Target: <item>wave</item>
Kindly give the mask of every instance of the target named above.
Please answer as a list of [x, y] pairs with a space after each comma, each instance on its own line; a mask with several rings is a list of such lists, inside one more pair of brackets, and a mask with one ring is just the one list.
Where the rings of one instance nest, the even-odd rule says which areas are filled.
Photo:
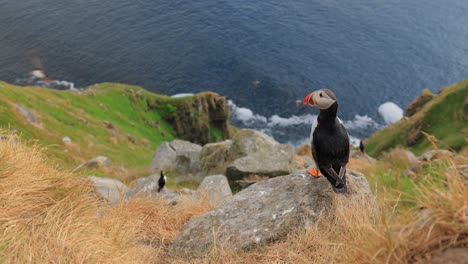
[[403, 111], [399, 106], [392, 102], [388, 102], [381, 104], [378, 108], [378, 112], [382, 117], [387, 125], [394, 123], [400, 120], [403, 116]]
[[[232, 117], [233, 121], [243, 127], [255, 129], [274, 137], [277, 140], [281, 139], [287, 143], [296, 146], [309, 143], [309, 136], [310, 126], [317, 115], [310, 114], [298, 115], [292, 115], [289, 117], [285, 117], [275, 114], [269, 117], [254, 113], [251, 109], [243, 107], [237, 106], [232, 100], [228, 100], [228, 104], [231, 108]], [[350, 136], [351, 145], [358, 146], [362, 138], [372, 132], [385, 126], [367, 115], [355, 115], [353, 119], [343, 121], [344, 126], [346, 127]], [[303, 134], [308, 136], [301, 137], [298, 141], [291, 139], [291, 133]], [[393, 109], [391, 113], [395, 113], [395, 109]]]
[[195, 95], [192, 93], [178, 93], [180, 94], [175, 94], [169, 97], [176, 98], [189, 97]]
[[63, 90], [68, 90], [77, 91], [81, 89], [75, 87], [75, 83], [69, 81], [63, 80], [59, 80], [45, 81], [42, 79], [37, 78], [33, 77], [30, 77], [26, 78], [19, 78], [15, 80], [15, 84], [21, 85], [24, 86], [36, 86], [54, 89]]

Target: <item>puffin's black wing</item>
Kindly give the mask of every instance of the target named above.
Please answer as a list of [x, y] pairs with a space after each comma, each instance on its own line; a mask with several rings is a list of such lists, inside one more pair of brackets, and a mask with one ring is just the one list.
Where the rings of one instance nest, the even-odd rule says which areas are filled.
[[346, 176], [343, 177], [343, 182], [336, 185], [336, 177], [330, 174], [330, 169], [334, 170], [334, 174], [338, 174], [342, 166], [345, 167], [349, 160], [349, 150], [350, 152], [349, 138], [348, 134], [344, 126], [340, 120], [337, 118], [332, 126], [323, 126], [319, 123], [313, 134], [313, 136], [311, 144], [313, 157], [322, 174], [327, 178], [337, 192], [346, 192]]

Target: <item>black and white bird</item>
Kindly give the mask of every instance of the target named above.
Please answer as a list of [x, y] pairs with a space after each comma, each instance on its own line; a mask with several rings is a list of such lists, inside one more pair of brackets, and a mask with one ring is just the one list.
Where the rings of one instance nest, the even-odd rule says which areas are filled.
[[167, 179], [163, 171], [161, 169], [160, 173], [160, 177], [158, 181], [158, 190], [156, 191], [160, 192], [161, 192], [161, 191], [164, 187], [166, 183]]
[[306, 171], [313, 176], [318, 177], [324, 175], [331, 184], [335, 192], [340, 193], [347, 193], [346, 178], [346, 166], [349, 160], [350, 142], [348, 133], [342, 122], [337, 116], [338, 105], [336, 96], [330, 89], [321, 89], [307, 95], [304, 99], [304, 104], [317, 107], [321, 110], [319, 114], [312, 124], [310, 139], [313, 158], [318, 168], [310, 168]]

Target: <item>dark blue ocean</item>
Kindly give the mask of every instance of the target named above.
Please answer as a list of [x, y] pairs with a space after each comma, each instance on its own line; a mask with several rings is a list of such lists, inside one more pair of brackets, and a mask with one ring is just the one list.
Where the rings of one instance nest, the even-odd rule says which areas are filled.
[[308, 136], [308, 123], [317, 110], [298, 105], [296, 101], [317, 88], [328, 87], [336, 92], [340, 106], [340, 115], [354, 137], [362, 138], [386, 124], [376, 109], [385, 102], [392, 102], [404, 110], [425, 86], [436, 92], [440, 88], [468, 77], [468, 1], [464, 0], [298, 0], [294, 1], [274, 0], [251, 1], [241, 0], [173, 0], [169, 1], [151, 0], [0, 0], [0, 79], [10, 82], [18, 82], [39, 63], [51, 78], [73, 82], [78, 88], [107, 81], [140, 85], [149, 90], [167, 95], [213, 90], [232, 100], [234, 115], [233, 122], [239, 126], [262, 129], [281, 141], [297, 143]]

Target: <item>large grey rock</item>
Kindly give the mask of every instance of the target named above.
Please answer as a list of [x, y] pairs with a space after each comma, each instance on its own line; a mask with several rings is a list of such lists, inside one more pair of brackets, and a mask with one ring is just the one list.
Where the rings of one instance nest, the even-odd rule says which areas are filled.
[[226, 174], [231, 183], [253, 175], [274, 177], [291, 173], [297, 166], [292, 165], [291, 162], [295, 154], [294, 148], [290, 145], [280, 144], [270, 137], [257, 131], [248, 129], [243, 129], [236, 134], [229, 152], [228, 160], [231, 162], [227, 167]]
[[[216, 208], [202, 216], [194, 219], [187, 223], [170, 247], [169, 253], [173, 255], [182, 255], [201, 256], [209, 252], [214, 243], [235, 251], [247, 250], [257, 246], [264, 245], [283, 238], [291, 231], [304, 228], [315, 222], [325, 213], [333, 214], [336, 204], [336, 194], [327, 180], [323, 177], [316, 178], [308, 176], [304, 170], [291, 175], [271, 179], [257, 183], [238, 193], [231, 198], [225, 200]], [[369, 184], [362, 174], [349, 171], [348, 176], [348, 193], [344, 195], [349, 199], [375, 199], [370, 190]]]
[[215, 206], [219, 205], [223, 200], [232, 196], [232, 192], [227, 179], [224, 175], [213, 175], [205, 177], [194, 195], [194, 198], [197, 199], [203, 198], [204, 195], [206, 195], [210, 203]]
[[262, 176], [268, 176], [272, 177], [290, 174], [294, 170], [290, 165], [290, 155], [294, 154], [292, 147], [290, 149], [283, 152], [276, 152], [269, 155], [264, 155], [259, 153], [246, 156], [238, 159], [229, 165], [226, 172], [228, 177], [230, 181], [240, 180], [249, 176], [255, 175]]
[[280, 144], [271, 137], [258, 131], [249, 129], [242, 129], [237, 133], [232, 140], [232, 145], [229, 152], [229, 160], [232, 161], [256, 153], [261, 153], [263, 154], [273, 152], [277, 149], [274, 148]]
[[39, 122], [37, 117], [35, 113], [31, 110], [22, 105], [18, 104], [16, 104], [16, 108], [17, 112], [18, 112], [31, 123], [37, 126], [39, 126]]
[[113, 179], [107, 178], [103, 178], [92, 176], [88, 178], [94, 183], [94, 187], [96, 192], [99, 197], [103, 199], [108, 201], [111, 206], [117, 206], [122, 198], [123, 200], [128, 190], [128, 187], [120, 181]]
[[199, 169], [199, 158], [202, 147], [196, 144], [187, 141], [179, 140], [175, 140], [171, 142], [164, 142], [156, 151], [151, 162], [150, 169], [154, 170], [158, 169], [169, 170], [174, 171], [180, 174], [194, 174], [198, 173]]
[[164, 199], [170, 204], [174, 204], [179, 200], [180, 196], [177, 192], [164, 188], [158, 193], [158, 181], [160, 176], [158, 174], [154, 174], [149, 176], [140, 178], [133, 181], [131, 185], [132, 187], [126, 194], [126, 198], [130, 199], [137, 196], [142, 197], [149, 199], [155, 200]]
[[158, 148], [155, 153], [151, 162], [150, 168], [154, 170], [158, 169], [163, 170], [173, 169], [175, 165], [174, 165], [176, 158], [176, 153], [175, 149], [171, 146], [169, 142], [163, 142]]
[[220, 173], [224, 173], [226, 168], [227, 163], [230, 149], [232, 144], [232, 140], [225, 140], [225, 141], [214, 143], [206, 144], [202, 149], [200, 153], [200, 165], [202, 172], [208, 175], [213, 174]]
[[108, 157], [104, 156], [98, 156], [88, 160], [85, 164], [85, 166], [89, 168], [107, 168], [111, 166], [112, 164], [112, 162]]

